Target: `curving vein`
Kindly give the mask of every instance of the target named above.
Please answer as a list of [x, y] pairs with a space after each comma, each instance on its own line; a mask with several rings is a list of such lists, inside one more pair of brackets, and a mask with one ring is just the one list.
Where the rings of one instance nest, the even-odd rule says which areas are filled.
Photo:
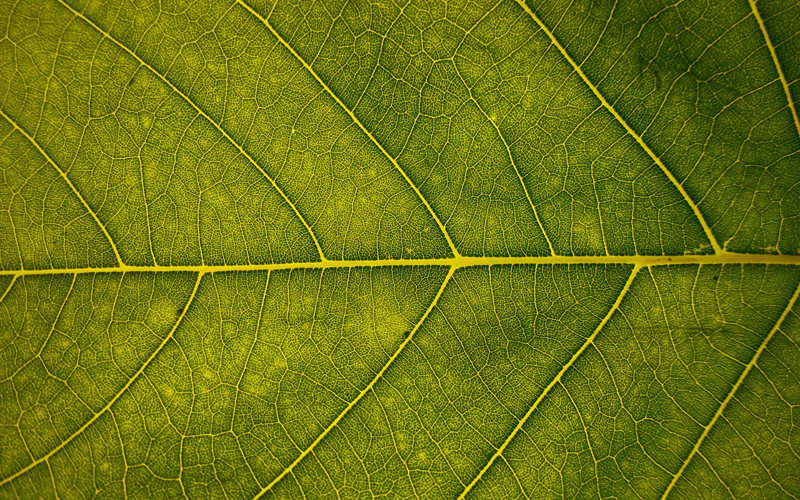
[[3, 304], [2, 303], [13, 287], [16, 282], [18, 275], [16, 274], [14, 275], [13, 275], [11, 280], [9, 284], [0, 297], [0, 304]]
[[565, 373], [575, 362], [588, 347], [593, 344], [594, 340], [613, 315], [618, 309], [623, 299], [629, 290], [642, 265], [635, 265], [626, 282], [614, 303], [594, 331], [540, 394], [503, 443], [470, 483], [459, 496], [459, 500], [463, 499], [477, 483], [497, 459], [501, 457], [507, 447], [550, 391], [558, 384]]
[[681, 476], [699, 450], [703, 442], [709, 433], [711, 429], [722, 415], [730, 400], [734, 398], [736, 393], [741, 386], [752, 369], [757, 363], [759, 358], [775, 334], [780, 328], [783, 322], [792, 310], [800, 295], [800, 283], [782, 313], [769, 333], [765, 338], [743, 370], [739, 377], [726, 397], [721, 403], [716, 412], [708, 424], [704, 427], [703, 431], [686, 459], [678, 471], [673, 477], [662, 496], [663, 499], [667, 498]]
[[[2, 383], [14, 379], [15, 376], [36, 360], [41, 358], [43, 352], [52, 337], [61, 318], [64, 309], [72, 294], [78, 274], [73, 274], [69, 289], [63, 300], [55, 317], [47, 335], [44, 339], [36, 353], [27, 361], [23, 363], [12, 373], [8, 376], [0, 381]], [[4, 293], [2, 298], [0, 298], [0, 303], [6, 294]]]
[[293, 55], [325, 90], [340, 106], [379, 149], [399, 172], [409, 185], [415, 192], [433, 218], [448, 243], [450, 249], [454, 256], [458, 257], [460, 255], [445, 226], [441, 221], [427, 200], [401, 167], [395, 158], [391, 156], [388, 152], [345, 104], [328, 86], [319, 76], [314, 70], [277, 31], [266, 19], [249, 5], [242, 0], [235, 0], [244, 8], [263, 23], [285, 48], [289, 50]]
[[325, 429], [294, 461], [254, 497], [257, 499], [261, 497], [270, 490], [282, 479], [288, 474], [308, 455], [313, 452], [314, 449], [324, 438], [368, 392], [370, 392], [406, 346], [414, 337], [416, 333], [429, 315], [435, 307], [442, 294], [455, 271], [456, 267], [452, 266], [449, 270], [432, 302], [420, 319], [394, 353], [387, 361], [381, 369], [369, 383]]
[[315, 245], [321, 261], [327, 260], [315, 235], [310, 226], [294, 204], [286, 195], [271, 176], [257, 163], [241, 145], [237, 142], [214, 120], [191, 99], [163, 75], [132, 50], [126, 46], [83, 14], [72, 7], [63, 0], [57, 0], [77, 17], [81, 19], [91, 26], [106, 38], [122, 49], [137, 60], [137, 62], [148, 69], [179, 95], [210, 123], [254, 166], [260, 171], [289, 206], [308, 232]]
[[0, 487], [23, 475], [43, 462], [49, 462], [49, 459], [87, 429], [93, 423], [107, 411], [109, 411], [111, 407], [143, 373], [147, 367], [162, 350], [172, 337], [185, 316], [197, 293], [198, 288], [204, 273], [200, 272], [198, 275], [196, 282], [187, 302], [169, 333], [152, 353], [139, 369], [117, 393], [110, 399], [108, 403], [82, 426], [65, 439], [57, 446], [45, 455], [33, 461], [28, 465], [15, 473], [7, 477], [0, 480]]
[[509, 160], [518, 178], [530, 206], [533, 212], [536, 221], [548, 246], [551, 255], [556, 255], [553, 245], [542, 223], [535, 205], [530, 196], [529, 191], [519, 170], [515, 162], [513, 154], [507, 141], [499, 126], [494, 119], [488, 115], [483, 107], [473, 95], [472, 90], [466, 82], [455, 64], [454, 67], [456, 73], [468, 92], [471, 100], [475, 103], [477, 107], [489, 123], [491, 123], [508, 153]]
[[776, 69], [784, 91], [786, 95], [795, 126], [800, 136], [800, 118], [796, 109], [790, 90], [789, 85], [778, 58], [775, 47], [772, 42], [767, 30], [765, 23], [757, 7], [757, 0], [749, 0], [750, 6], [765, 40]]
[[[125, 266], [116, 245], [107, 230], [105, 226], [99, 219], [97, 215], [91, 208], [80, 193], [73, 184], [66, 174], [52, 159], [44, 150], [34, 138], [30, 135], [0, 108], [0, 115], [11, 125], [30, 141], [31, 143], [47, 161], [60, 175], [68, 185], [84, 207], [97, 224], [108, 241], [114, 253], [118, 266]], [[21, 260], [20, 266], [25, 265]]]
[[527, 5], [524, 0], [515, 0], [528, 14], [543, 32], [547, 35], [551, 42], [568, 62], [601, 103], [637, 142], [648, 155], [659, 167], [677, 189], [691, 209], [706, 235], [715, 253], [724, 253], [724, 249], [720, 246], [709, 225], [696, 203], [690, 197], [684, 187], [647, 144], [641, 136], [635, 132], [616, 110], [605, 98], [582, 70], [579, 64], [571, 57], [552, 32]]

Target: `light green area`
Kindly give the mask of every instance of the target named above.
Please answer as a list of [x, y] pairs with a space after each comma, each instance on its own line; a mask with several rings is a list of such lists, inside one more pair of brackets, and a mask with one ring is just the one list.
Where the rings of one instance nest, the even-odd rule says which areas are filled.
[[560, 1], [434, 2], [203, 0], [0, 0], [0, 498], [800, 498], [800, 124], [795, 103], [800, 92], [800, 4], [793, 0], [662, 2]]

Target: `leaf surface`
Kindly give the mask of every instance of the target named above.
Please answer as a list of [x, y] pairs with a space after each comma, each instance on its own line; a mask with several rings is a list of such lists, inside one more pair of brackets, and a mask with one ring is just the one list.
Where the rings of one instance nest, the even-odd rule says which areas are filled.
[[797, 111], [800, 4], [792, 0], [720, 2], [427, 2], [207, 0], [199, 1], [18, 0], [0, 7], [0, 497], [274, 498], [550, 498], [779, 498], [800, 496], [800, 434], [795, 413], [800, 401], [800, 122]]

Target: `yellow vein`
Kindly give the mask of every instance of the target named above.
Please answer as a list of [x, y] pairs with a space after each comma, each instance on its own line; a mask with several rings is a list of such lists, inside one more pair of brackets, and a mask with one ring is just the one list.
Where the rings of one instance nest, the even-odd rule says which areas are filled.
[[9, 375], [1, 380], [0, 383], [2, 383], [14, 379], [14, 377], [32, 363], [41, 358], [43, 352], [50, 341], [62, 316], [65, 307], [72, 295], [78, 274], [73, 274], [70, 286], [50, 327], [47, 335], [35, 354], [27, 361], [22, 364]]
[[673, 478], [661, 498], [666, 499], [694, 457], [698, 453], [701, 446], [711, 429], [719, 419], [728, 404], [733, 398], [756, 363], [774, 335], [780, 328], [783, 322], [793, 308], [800, 294], [800, 285], [799, 283], [788, 304], [775, 324], [769, 333], [758, 348], [748, 364], [747, 364], [734, 385], [719, 407], [709, 423], [705, 427], [699, 438], [692, 449], [689, 455]]
[[749, 0], [752, 11], [758, 23], [760, 29], [763, 35], [778, 74], [792, 114], [795, 127], [800, 135], [800, 118], [797, 111], [790, 91], [789, 84], [783, 71], [777, 55], [775, 47], [771, 41], [764, 21], [757, 7], [757, 0]]
[[[510, 148], [498, 126], [491, 118], [486, 116], [495, 128], [508, 153], [511, 164], [515, 171], [528, 201], [532, 209], [536, 221], [544, 237], [550, 251], [551, 255], [556, 255], [553, 245], [542, 223], [535, 205], [532, 200], [526, 185], [521, 174], [514, 161]], [[477, 106], [483, 111], [480, 105]], [[473, 99], [477, 105], [477, 100]]]
[[19, 275], [15, 274], [12, 277], [11, 281], [8, 286], [0, 297], [0, 304], [3, 304], [2, 303], [13, 287]]
[[439, 288], [433, 300], [418, 322], [393, 354], [366, 387], [347, 406], [309, 446], [279, 475], [268, 485], [257, 494], [255, 498], [260, 498], [288, 474], [310, 453], [366, 394], [371, 391], [377, 382], [384, 374], [390, 366], [414, 337], [416, 333], [429, 315], [435, 307], [453, 274], [456, 268], [451, 267]]
[[591, 344], [613, 315], [618, 309], [623, 299], [629, 290], [641, 266], [637, 265], [633, 269], [626, 282], [614, 303], [594, 331], [580, 348], [562, 368], [556, 376], [542, 392], [503, 443], [482, 469], [479, 472], [458, 498], [463, 499], [491, 466], [504, 452], [507, 447], [550, 391], [558, 384], [565, 373]]
[[353, 121], [369, 138], [389, 160], [399, 172], [408, 184], [415, 192], [435, 221], [449, 245], [450, 249], [454, 256], [459, 256], [458, 251], [444, 225], [427, 200], [401, 167], [395, 158], [391, 156], [383, 146], [361, 122], [355, 115], [345, 104], [328, 86], [319, 76], [316, 72], [305, 60], [274, 28], [269, 21], [242, 0], [235, 0], [244, 8], [261, 21], [286, 49], [290, 51], [293, 55], [350, 117]]
[[574, 70], [604, 106], [637, 142], [650, 157], [659, 167], [677, 189], [690, 207], [705, 233], [715, 253], [721, 253], [723, 250], [717, 241], [710, 227], [698, 207], [691, 198], [683, 186], [646, 143], [641, 136], [637, 134], [600, 92], [598, 88], [594, 85], [549, 29], [527, 5], [523, 0], [515, 0], [522, 7], [549, 38], [553, 44], [570, 64]]
[[[511, 164], [519, 180], [526, 197], [531, 207], [536, 221], [539, 226], [549, 248], [551, 255], [556, 255], [556, 253], [550, 239], [540, 219], [537, 209], [530, 196], [529, 192], [522, 176], [515, 162], [511, 149], [494, 117], [488, 115], [479, 101], [474, 96], [471, 88], [463, 77], [454, 59], [453, 62], [453, 67], [456, 73], [469, 94], [470, 98], [488, 121], [492, 124], [496, 131], [507, 152]], [[499, 1], [493, 8], [488, 10], [467, 32], [467, 36], [476, 27], [482, 23], [484, 19], [494, 12], [500, 4]], [[466, 39], [465, 35], [455, 52], [456, 54]]]
[[95, 212], [92, 210], [79, 191], [75, 187], [67, 175], [52, 159], [44, 150], [33, 137], [28, 134], [25, 130], [12, 119], [0, 108], [0, 115], [25, 137], [56, 170], [68, 185], [84, 207], [97, 224], [108, 241], [114, 254], [119, 266], [124, 265], [117, 248], [114, 242], [103, 223], [99, 219]]
[[472, 89], [466, 84], [456, 66], [455, 70], [462, 82], [468, 90], [470, 97], [484, 116], [492, 125], [495, 129], [508, 154], [510, 162], [519, 180], [525, 195], [532, 209], [536, 221], [549, 248], [551, 255], [557, 255], [549, 237], [542, 223], [535, 205], [532, 200], [523, 178], [516, 164], [509, 145], [495, 120], [487, 114], [481, 105], [473, 95]]
[[199, 272], [196, 282], [187, 302], [169, 333], [152, 353], [139, 369], [102, 409], [96, 413], [82, 426], [48, 453], [17, 472], [5, 478], [0, 482], [0, 486], [4, 485], [29, 471], [41, 463], [47, 461], [55, 454], [82, 433], [111, 407], [139, 377], [172, 337], [185, 316], [196, 295], [203, 274]]
[[322, 261], [327, 260], [313, 231], [310, 226], [294, 204], [287, 196], [272, 177], [247, 153], [241, 145], [237, 142], [214, 120], [169, 80], [152, 66], [98, 25], [68, 4], [63, 0], [57, 0], [76, 16], [91, 26], [105, 37], [137, 60], [141, 65], [149, 70], [165, 83], [175, 92], [179, 95], [210, 123], [254, 166], [260, 171], [289, 206], [308, 232], [314, 243]]
[[365, 260], [335, 260], [283, 263], [228, 265], [167, 265], [104, 267], [49, 269], [8, 270], [0, 271], [0, 276], [16, 275], [20, 276], [77, 273], [144, 272], [242, 272], [302, 269], [371, 268], [375, 267], [430, 266], [467, 267], [501, 265], [573, 265], [606, 264], [650, 266], [675, 265], [800, 265], [800, 255], [776, 254], [744, 254], [725, 252], [720, 254], [668, 256], [645, 256], [641, 255], [623, 256], [618, 255], [574, 256], [484, 257], [467, 257], [463, 256], [451, 258]]

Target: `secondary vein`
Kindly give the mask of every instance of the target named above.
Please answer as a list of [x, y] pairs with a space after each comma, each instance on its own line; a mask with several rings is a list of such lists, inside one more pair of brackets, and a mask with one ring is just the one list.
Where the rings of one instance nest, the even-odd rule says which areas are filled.
[[63, 0], [57, 0], [77, 17], [81, 19], [91, 26], [106, 38], [136, 59], [138, 63], [149, 70], [165, 83], [175, 92], [179, 95], [222, 134], [270, 183], [288, 205], [305, 228], [313, 241], [322, 262], [326, 260], [325, 256], [315, 234], [310, 226], [294, 204], [274, 180], [250, 155], [244, 148], [227, 133], [217, 121], [213, 119], [191, 99], [162, 74], [133, 51], [83, 14], [72, 7]]
[[57, 171], [73, 192], [87, 211], [97, 224], [109, 243], [119, 266], [124, 265], [116, 245], [104, 225], [71, 181], [67, 175], [44, 150], [34, 138], [30, 135], [14, 120], [10, 117], [0, 108], [0, 115], [26, 138], [39, 152], [53, 168]]
[[697, 205], [688, 194], [684, 187], [643, 139], [639, 134], [635, 132], [632, 128], [600, 92], [598, 88], [591, 81], [581, 68], [561, 44], [552, 32], [527, 5], [524, 0], [515, 0], [523, 8], [543, 32], [547, 35], [551, 42], [568, 62], [601, 103], [637, 142], [668, 178], [677, 189], [691, 209], [701, 226], [713, 249], [717, 253], [722, 253], [723, 249], [718, 242], [705, 218]]
[[800, 118], [796, 109], [790, 90], [789, 84], [778, 58], [776, 50], [769, 35], [764, 21], [757, 7], [757, 0], [749, 0], [750, 6], [765, 40], [776, 69], [788, 102], [788, 105], [792, 114], [795, 127], [800, 136]]
[[16, 282], [18, 275], [14, 274], [9, 284], [5, 290], [1, 296], [0, 294], [0, 304], [3, 304], [2, 303], [6, 297], [10, 292]]
[[575, 362], [581, 355], [594, 341], [597, 336], [617, 310], [630, 288], [638, 272], [642, 266], [636, 265], [632, 270], [626, 282], [612, 306], [596, 328], [580, 348], [564, 366], [537, 398], [506, 439], [472, 481], [459, 496], [459, 500], [463, 499], [477, 483], [496, 460], [502, 456], [507, 447], [550, 391], [559, 383], [564, 374]]
[[414, 337], [416, 333], [434, 308], [446, 287], [456, 268], [452, 266], [449, 270], [433, 300], [423, 315], [394, 353], [387, 361], [381, 369], [369, 383], [328, 426], [297, 458], [263, 489], [256, 495], [256, 499], [261, 497], [278, 483], [282, 479], [294, 469], [307, 455], [311, 453], [314, 449], [345, 416], [376, 384], [408, 344]]
[[775, 324], [756, 351], [725, 398], [708, 424], [704, 427], [703, 431], [686, 459], [683, 463], [678, 471], [673, 477], [662, 496], [662, 500], [667, 498], [681, 476], [699, 450], [707, 435], [723, 413], [728, 404], [733, 398], [764, 351], [776, 332], [779, 330], [784, 320], [792, 310], [800, 294], [800, 283], [788, 303], [788, 304]]
[[169, 333], [152, 353], [139, 369], [128, 381], [111, 399], [102, 409], [94, 414], [87, 422], [45, 455], [33, 461], [25, 467], [0, 481], [0, 486], [7, 484], [35, 467], [43, 462], [47, 461], [55, 454], [83, 432], [112, 406], [143, 373], [147, 367], [164, 347], [173, 336], [179, 325], [180, 325], [196, 295], [203, 273], [199, 273], [196, 282], [187, 302]]
[[353, 121], [379, 149], [398, 171], [423, 203], [443, 234], [454, 256], [458, 257], [460, 255], [446, 228], [427, 200], [422, 194], [418, 187], [414, 184], [405, 171], [394, 158], [362, 123], [355, 115], [353, 111], [340, 99], [320, 77], [307, 61], [298, 53], [294, 49], [263, 16], [242, 0], [235, 1], [263, 23], [285, 48], [290, 51], [293, 55], [336, 102], [350, 117]]

